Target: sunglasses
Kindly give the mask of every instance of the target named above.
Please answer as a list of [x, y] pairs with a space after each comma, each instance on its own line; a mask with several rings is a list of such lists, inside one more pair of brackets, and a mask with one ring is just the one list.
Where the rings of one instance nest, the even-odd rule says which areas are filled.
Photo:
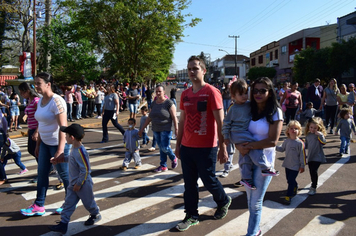
[[255, 89], [257, 88], [253, 89], [253, 94], [258, 94], [258, 93], [262, 95], [267, 93], [268, 91], [269, 90], [264, 88], [260, 89]]

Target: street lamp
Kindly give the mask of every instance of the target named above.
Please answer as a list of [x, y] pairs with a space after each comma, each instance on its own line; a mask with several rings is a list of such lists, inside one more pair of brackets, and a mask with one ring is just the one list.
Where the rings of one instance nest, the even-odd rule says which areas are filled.
[[229, 34], [229, 38], [234, 38], [235, 40], [235, 74], [237, 77], [237, 38], [238, 40], [239, 36], [232, 35], [231, 37]]
[[229, 55], [229, 54], [226, 50], [220, 49], [217, 50], [221, 51], [226, 52], [227, 55]]

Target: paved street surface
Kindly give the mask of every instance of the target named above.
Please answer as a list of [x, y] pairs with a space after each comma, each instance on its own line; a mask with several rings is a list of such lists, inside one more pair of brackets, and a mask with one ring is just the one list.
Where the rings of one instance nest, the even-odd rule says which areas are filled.
[[[246, 198], [244, 187], [234, 187], [234, 183], [241, 179], [237, 163], [238, 153], [234, 155], [234, 167], [227, 178], [219, 178], [227, 192], [233, 199], [228, 215], [223, 220], [214, 220], [213, 216], [216, 206], [209, 193], [200, 182], [200, 223], [185, 232], [178, 232], [174, 226], [184, 218], [183, 194], [184, 190], [181, 167], [161, 173], [154, 173], [153, 169], [159, 165], [159, 149], [153, 152], [148, 152], [146, 147], [140, 150], [143, 165], [141, 169], [135, 171], [133, 162], [127, 172], [119, 170], [124, 157], [123, 138], [120, 132], [111, 125], [109, 129], [109, 143], [100, 144], [102, 136], [100, 125], [101, 119], [86, 119], [79, 122], [86, 127], [86, 134], [83, 142], [90, 155], [95, 198], [101, 210], [102, 220], [90, 227], [83, 225], [89, 214], [80, 202], [71, 219], [67, 235], [166, 235], [246, 235], [248, 215]], [[275, 167], [281, 172], [280, 176], [273, 178], [265, 198], [261, 226], [263, 235], [294, 235], [305, 236], [318, 235], [327, 236], [356, 235], [355, 190], [356, 168], [355, 143], [351, 144], [349, 154], [340, 158], [336, 156], [340, 142], [337, 136], [329, 135], [324, 150], [327, 157], [327, 163], [321, 165], [319, 172], [319, 183], [316, 196], [308, 196], [310, 181], [308, 169], [298, 176], [299, 192], [292, 200], [292, 204], [288, 206], [283, 205], [283, 198], [287, 187], [284, 168], [281, 168], [284, 155], [278, 152]], [[47, 192], [46, 205], [46, 215], [37, 217], [25, 217], [20, 214], [20, 209], [29, 206], [36, 198], [36, 184], [28, 182], [36, 176], [37, 166], [35, 159], [27, 153], [27, 137], [20, 137], [19, 132], [10, 134], [21, 149], [23, 162], [30, 171], [22, 176], [16, 174], [21, 170], [11, 160], [6, 167], [9, 183], [0, 186], [0, 235], [59, 235], [48, 230], [48, 226], [56, 223], [61, 217], [52, 214], [56, 208], [62, 205], [64, 198], [64, 190], [57, 191], [52, 189], [58, 182], [55, 175], [50, 176], [50, 187]], [[118, 119], [126, 129], [128, 112], [122, 112]], [[217, 175], [221, 175], [224, 165], [216, 165]], [[281, 135], [281, 141], [285, 139], [285, 135]], [[176, 147], [173, 139], [172, 148]], [[151, 130], [149, 136], [152, 141]], [[178, 97], [182, 91], [177, 92]]]

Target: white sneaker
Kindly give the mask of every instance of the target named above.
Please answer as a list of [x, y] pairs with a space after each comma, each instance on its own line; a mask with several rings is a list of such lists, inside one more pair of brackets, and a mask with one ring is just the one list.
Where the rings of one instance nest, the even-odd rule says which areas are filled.
[[150, 147], [152, 148], [148, 148], [148, 151], [152, 152], [156, 150], [155, 149], [154, 147]]
[[316, 188], [310, 187], [310, 189], [308, 193], [308, 195], [312, 196], [316, 194]]
[[22, 129], [22, 127], [21, 126], [17, 126], [17, 129]]
[[101, 116], [97, 116], [97, 119], [101, 119], [103, 117]]
[[229, 171], [226, 170], [225, 169], [220, 177], [225, 178], [229, 175]]

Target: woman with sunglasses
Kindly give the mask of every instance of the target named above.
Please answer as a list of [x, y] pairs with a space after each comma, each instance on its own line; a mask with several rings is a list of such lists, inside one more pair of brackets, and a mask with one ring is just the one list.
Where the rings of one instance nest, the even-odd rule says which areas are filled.
[[[248, 154], [251, 149], [263, 149], [263, 152], [269, 162], [274, 166], [276, 152], [275, 147], [279, 139], [283, 123], [283, 114], [277, 99], [274, 87], [272, 81], [266, 77], [259, 77], [251, 84], [251, 106], [252, 120], [250, 121], [248, 129], [257, 141], [235, 145], [242, 156]], [[265, 176], [261, 175], [261, 168], [253, 163], [252, 169], [253, 173], [253, 182], [257, 189], [254, 190], [246, 188], [249, 212], [250, 213], [248, 227], [246, 235], [250, 236], [255, 235], [261, 235], [260, 224], [262, 209], [262, 205], [265, 193], [272, 178], [271, 176]]]

